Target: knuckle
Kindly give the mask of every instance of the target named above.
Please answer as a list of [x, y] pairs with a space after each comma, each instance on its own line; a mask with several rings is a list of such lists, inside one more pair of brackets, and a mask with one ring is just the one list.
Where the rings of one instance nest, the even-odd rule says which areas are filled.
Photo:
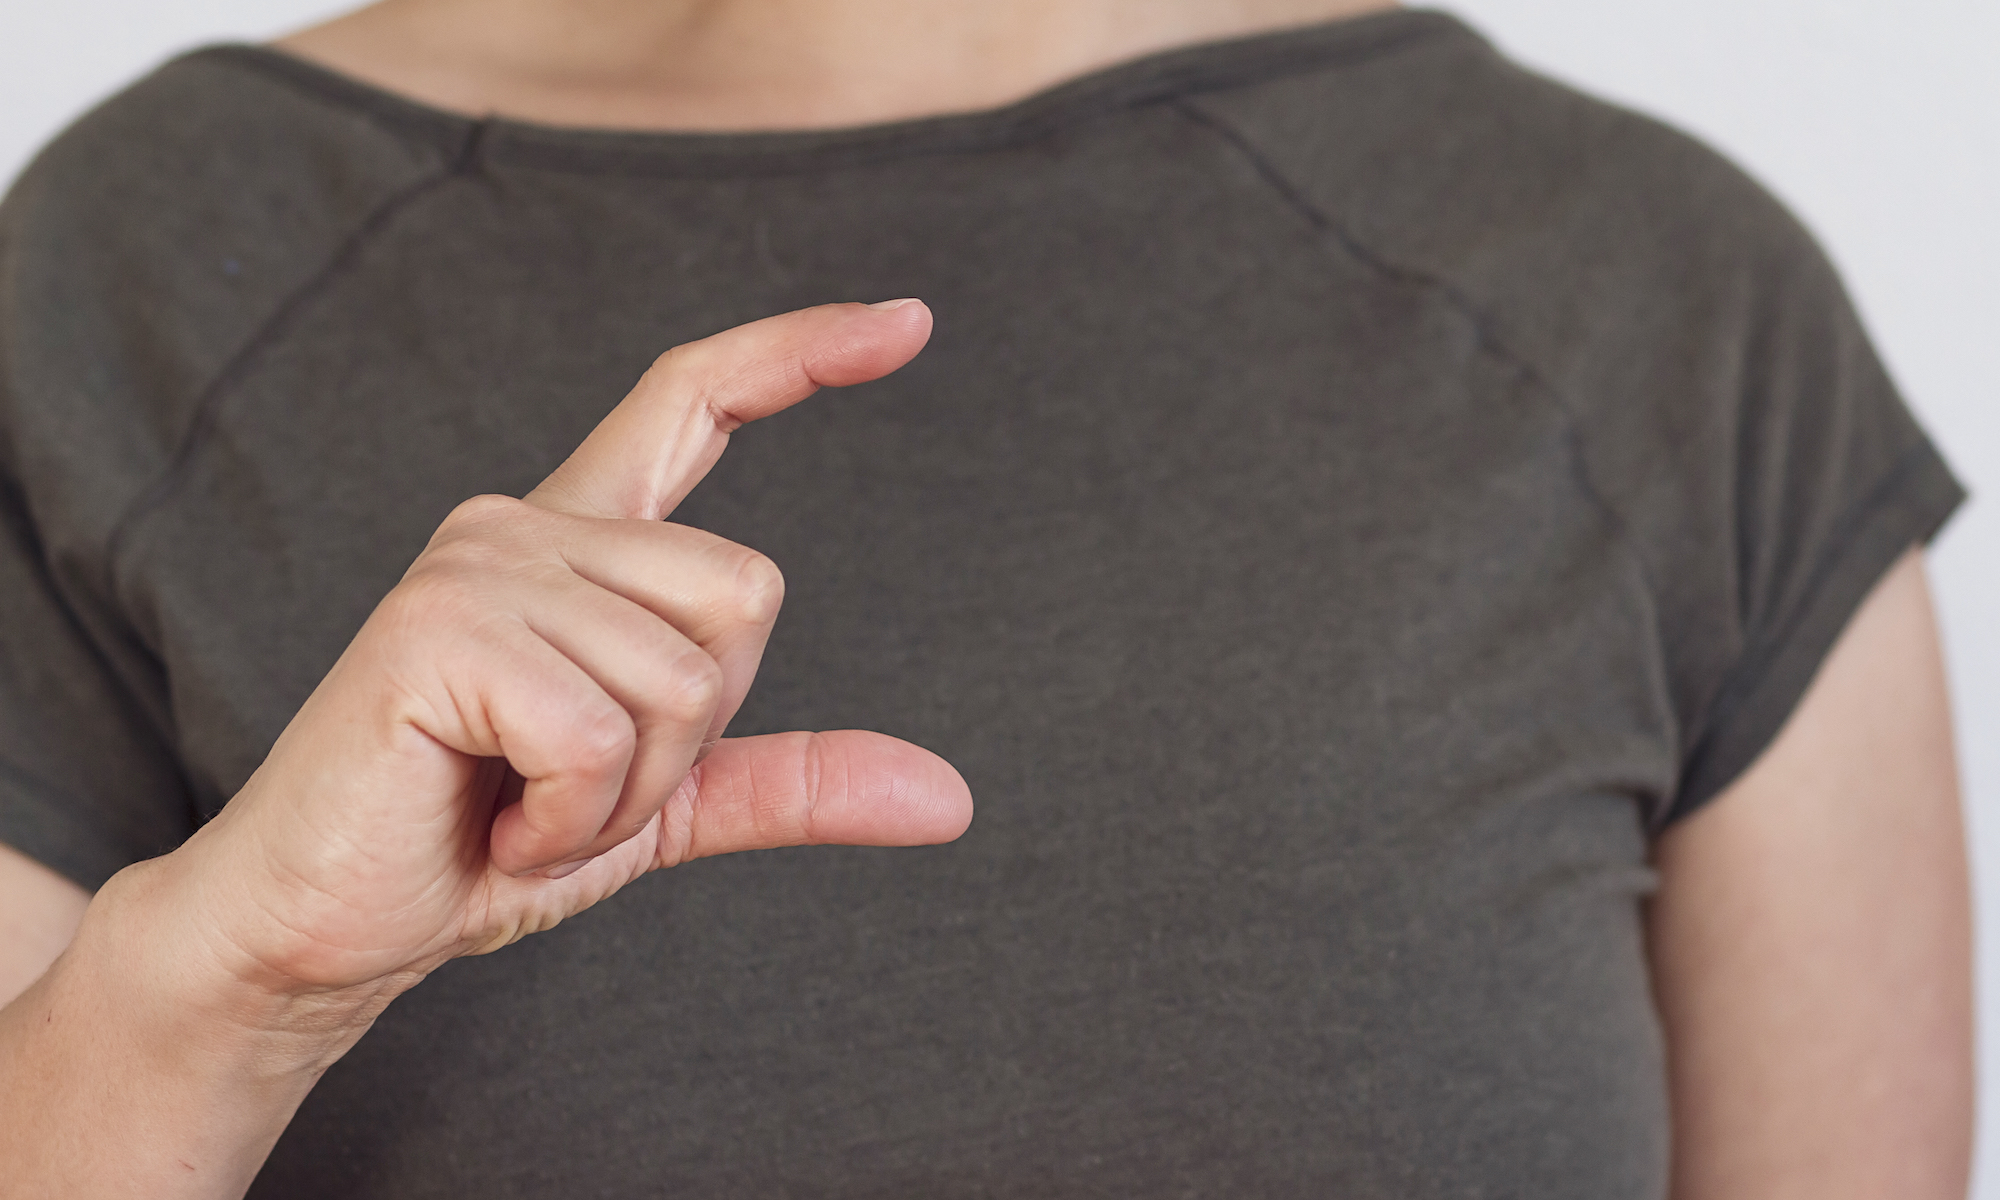
[[781, 570], [768, 556], [747, 548], [742, 554], [734, 580], [735, 600], [743, 619], [752, 624], [761, 625], [774, 621], [782, 605], [785, 592], [785, 581]]
[[647, 374], [663, 378], [674, 373], [686, 358], [686, 343], [669, 348], [658, 355], [648, 369]]
[[690, 376], [699, 374], [699, 361], [701, 355], [695, 342], [673, 347], [658, 355], [641, 379], [641, 386], [653, 389], [673, 389], [683, 386]]
[[512, 573], [535, 561], [546, 559], [553, 515], [526, 502], [508, 496], [479, 496], [461, 503], [449, 514], [410, 570], [409, 577], [428, 575], [462, 575], [474, 577]]
[[512, 567], [515, 557], [511, 550], [490, 536], [474, 534], [457, 538], [433, 547], [427, 551], [412, 572], [412, 578], [425, 578], [438, 581], [451, 580], [464, 587], [479, 578], [504, 573]]
[[656, 357], [648, 373], [656, 372], [664, 378], [670, 378], [698, 371], [712, 361], [713, 349], [705, 338], [676, 345], [666, 350]]
[[484, 606], [484, 600], [473, 580], [460, 572], [429, 564], [425, 569], [412, 571], [385, 599], [382, 605], [385, 616], [397, 626], [423, 628], [438, 625], [463, 626], [471, 622]]
[[493, 522], [519, 518], [524, 512], [532, 510], [532, 506], [521, 500], [503, 495], [488, 494], [473, 497], [462, 502], [453, 509], [441, 526], [441, 530], [459, 531], [484, 526]]
[[817, 843], [817, 817], [822, 788], [826, 786], [828, 744], [825, 733], [811, 731], [808, 735], [801, 757], [800, 797], [797, 811], [792, 818], [807, 844]]
[[615, 704], [605, 703], [577, 712], [569, 729], [565, 731], [565, 754], [579, 769], [593, 773], [622, 767], [632, 756], [637, 740], [636, 729], [629, 715]]
[[662, 690], [661, 705], [663, 715], [670, 720], [684, 724], [706, 723], [720, 701], [723, 688], [723, 676], [720, 666], [705, 653], [697, 651], [682, 655], [671, 667]]
[[[707, 407], [718, 380], [732, 373], [737, 367], [726, 357], [718, 354], [715, 347], [704, 340], [677, 345], [658, 356], [641, 381], [643, 387], [658, 390], [676, 403], [690, 407]], [[725, 432], [732, 431], [739, 423], [710, 411]]]

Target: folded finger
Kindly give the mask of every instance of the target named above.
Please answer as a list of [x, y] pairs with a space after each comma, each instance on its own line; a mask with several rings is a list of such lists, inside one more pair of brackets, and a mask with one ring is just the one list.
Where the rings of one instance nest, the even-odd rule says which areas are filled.
[[773, 562], [757, 552], [705, 531], [670, 523], [552, 518], [570, 523], [560, 551], [566, 564], [578, 577], [629, 600], [676, 628], [720, 666], [723, 686], [704, 740], [717, 740], [749, 690], [783, 600], [783, 577]]
[[616, 808], [638, 743], [637, 730], [626, 708], [586, 671], [523, 622], [492, 619], [433, 649], [420, 672], [397, 690], [416, 699], [406, 719], [435, 740], [462, 753], [503, 760], [522, 778], [519, 799], [495, 814], [488, 841], [491, 859], [501, 872], [515, 876], [557, 864], [592, 842]]
[[[525, 624], [590, 677], [628, 715], [635, 740], [617, 800], [586, 840], [563, 850], [552, 866], [591, 858], [636, 835], [671, 797], [709, 739], [719, 701], [727, 688], [722, 669], [700, 645], [641, 605], [567, 573], [545, 581], [518, 600]], [[747, 677], [734, 684], [739, 693], [749, 685]], [[565, 825], [573, 835], [581, 827]]]

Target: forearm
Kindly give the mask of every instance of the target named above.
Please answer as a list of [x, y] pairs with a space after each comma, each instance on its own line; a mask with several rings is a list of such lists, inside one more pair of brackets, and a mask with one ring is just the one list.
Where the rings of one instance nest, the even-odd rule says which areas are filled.
[[115, 878], [94, 898], [72, 945], [36, 984], [0, 1013], [0, 1196], [233, 1197], [243, 1194], [289, 1119], [322, 1072], [359, 1038], [392, 994], [283, 996], [234, 980], [199, 930], [190, 928], [185, 865], [170, 857], [132, 867]]

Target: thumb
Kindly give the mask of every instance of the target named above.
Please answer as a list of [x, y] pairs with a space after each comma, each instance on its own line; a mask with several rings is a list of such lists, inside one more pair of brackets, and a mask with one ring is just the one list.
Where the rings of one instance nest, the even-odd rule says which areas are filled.
[[973, 801], [965, 781], [945, 759], [908, 742], [874, 732], [848, 730], [819, 733], [783, 733], [721, 740], [713, 755], [695, 767], [665, 810], [657, 866], [672, 866], [692, 859], [749, 850], [804, 845], [911, 846], [941, 844], [958, 838], [972, 821]]
[[711, 469], [736, 427], [795, 404], [823, 386], [845, 386], [877, 379], [909, 362], [929, 340], [932, 314], [920, 300], [898, 300], [878, 305], [836, 304], [801, 310], [756, 321], [668, 351], [555, 472], [525, 498], [532, 504], [573, 515], [663, 520]]

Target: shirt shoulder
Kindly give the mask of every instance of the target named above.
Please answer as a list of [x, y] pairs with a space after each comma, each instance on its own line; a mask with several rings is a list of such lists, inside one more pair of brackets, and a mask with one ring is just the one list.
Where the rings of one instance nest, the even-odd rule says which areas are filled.
[[92, 888], [125, 864], [172, 848], [195, 827], [191, 781], [177, 754], [174, 698], [142, 604], [129, 603], [112, 571], [115, 533], [157, 493], [242, 370], [279, 344], [322, 284], [343, 272], [373, 224], [455, 168], [453, 133], [315, 91], [313, 72], [253, 47], [219, 47], [174, 60], [84, 115], [35, 158], [0, 205], [0, 715], [0, 838]]
[[1703, 302], [1759, 274], [1821, 268], [1812, 239], [1765, 190], [1715, 150], [1668, 125], [1537, 74], [1509, 60], [1470, 29], [1455, 23], [1386, 53], [1189, 98], [1189, 108], [1215, 123], [1360, 253], [1390, 270], [1450, 287], [1518, 351], [1549, 366], [1603, 338], [1644, 331], [1632, 308], [1640, 296], [1669, 289], [1714, 318], [1730, 315]]
[[1785, 206], [1723, 155], [1662, 122], [1592, 97], [1513, 63], [1461, 25], [1372, 58], [1188, 98], [1188, 110], [1235, 144], [1275, 188], [1325, 229], [1333, 251], [1363, 259], [1394, 285], [1428, 290], [1459, 311], [1482, 348], [1561, 408], [1570, 422], [1578, 474], [1647, 575], [1684, 748], [1684, 789], [1669, 811], [1678, 817], [1719, 792], [1769, 742], [1854, 608], [1897, 555], [1933, 534], [1963, 494], [1892, 383], [1827, 255]]
[[122, 511], [163, 471], [197, 419], [204, 397], [223, 384], [233, 362], [252, 352], [293, 300], [338, 265], [358, 234], [402, 197], [453, 171], [456, 149], [440, 131], [314, 93], [311, 70], [258, 48], [223, 45], [171, 61], [81, 117], [32, 160], [0, 205], [0, 452], [56, 552], [103, 538]]

